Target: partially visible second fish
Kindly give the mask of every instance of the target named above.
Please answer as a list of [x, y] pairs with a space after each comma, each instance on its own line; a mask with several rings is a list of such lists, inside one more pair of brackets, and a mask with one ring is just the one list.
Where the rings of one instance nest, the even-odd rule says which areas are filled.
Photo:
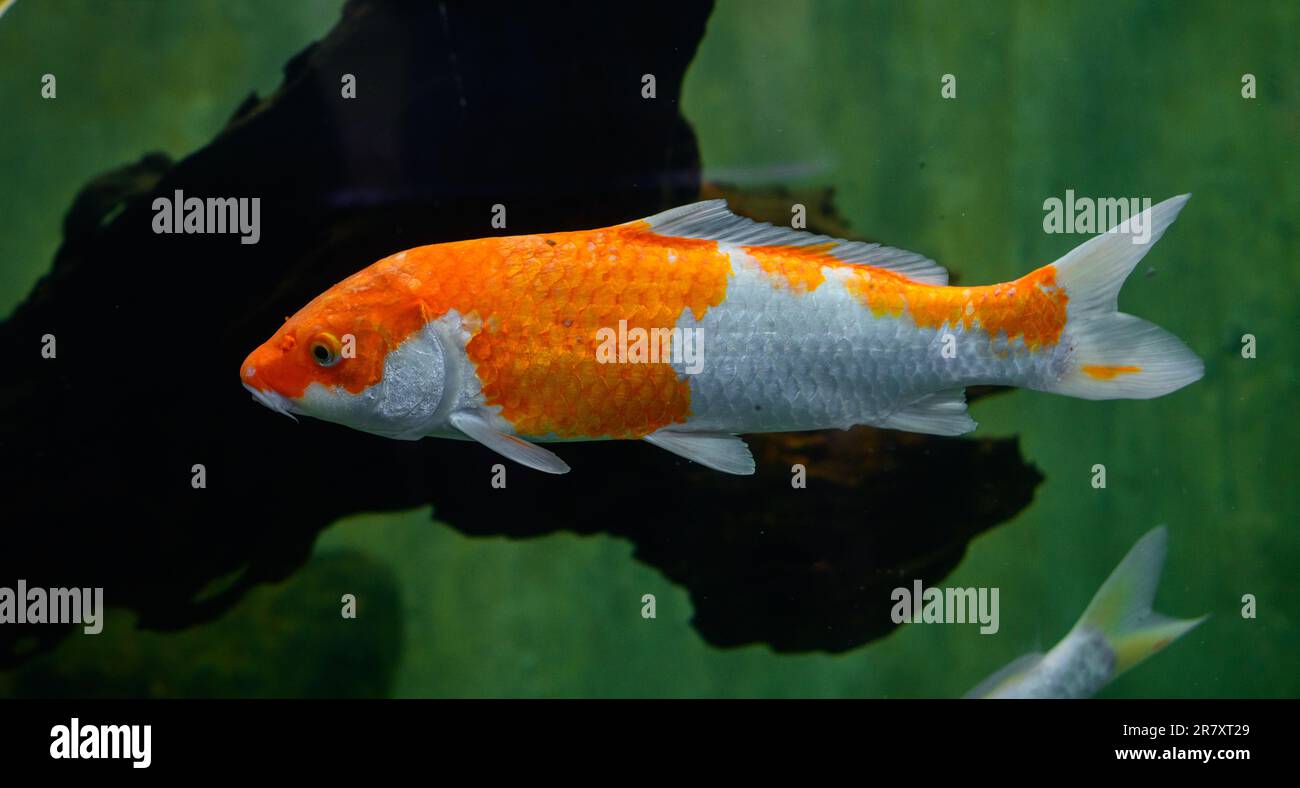
[[1153, 612], [1152, 607], [1166, 553], [1167, 532], [1163, 525], [1149, 532], [1139, 540], [1100, 588], [1080, 619], [1066, 637], [1046, 654], [1032, 653], [1013, 661], [967, 693], [966, 698], [1074, 698], [1091, 697], [1118, 676], [1158, 651], [1203, 621], [1205, 616], [1189, 620], [1175, 619]]

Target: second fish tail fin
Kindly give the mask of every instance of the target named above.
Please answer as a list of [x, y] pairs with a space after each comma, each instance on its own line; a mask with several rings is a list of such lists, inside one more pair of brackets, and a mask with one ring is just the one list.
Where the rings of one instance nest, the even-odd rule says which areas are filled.
[[1190, 197], [1189, 193], [1168, 199], [1083, 243], [1052, 264], [1057, 285], [1065, 291], [1067, 318], [1062, 340], [1071, 346], [1070, 364], [1058, 378], [1040, 387], [1045, 390], [1085, 399], [1149, 399], [1175, 391], [1201, 378], [1204, 370], [1202, 361], [1176, 336], [1147, 321], [1118, 311], [1117, 298], [1124, 281], [1177, 216]]
[[1167, 529], [1162, 525], [1145, 534], [1133, 547], [1099, 589], [1074, 628], [1090, 627], [1102, 633], [1115, 655], [1115, 665], [1112, 677], [1117, 676], [1163, 648], [1202, 622], [1205, 616], [1194, 619], [1176, 619], [1154, 612], [1152, 607], [1166, 555]]

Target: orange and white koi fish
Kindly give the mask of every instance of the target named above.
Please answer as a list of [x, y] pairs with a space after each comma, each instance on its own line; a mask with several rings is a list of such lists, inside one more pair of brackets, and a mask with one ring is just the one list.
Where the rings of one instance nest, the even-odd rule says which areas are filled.
[[[759, 223], [730, 213], [722, 199], [697, 203], [629, 223], [593, 230], [471, 240], [418, 247], [386, 257], [330, 288], [299, 311], [243, 362], [240, 379], [260, 403], [285, 414], [304, 414], [383, 436], [409, 440], [430, 436], [472, 439], [521, 464], [553, 474], [569, 467], [539, 442], [640, 439], [712, 468], [734, 474], [753, 474], [754, 460], [739, 434], [867, 425], [941, 435], [964, 434], [977, 426], [967, 413], [963, 388], [979, 384], [1011, 385], [1091, 399], [1150, 398], [1174, 391], [1202, 377], [1203, 364], [1181, 341], [1153, 324], [1116, 311], [1121, 284], [1189, 199], [1186, 195], [1166, 200], [1016, 281], [981, 287], [949, 287], [945, 270], [921, 255], [876, 244], [849, 242]], [[694, 355], [681, 352], [689, 332]]]

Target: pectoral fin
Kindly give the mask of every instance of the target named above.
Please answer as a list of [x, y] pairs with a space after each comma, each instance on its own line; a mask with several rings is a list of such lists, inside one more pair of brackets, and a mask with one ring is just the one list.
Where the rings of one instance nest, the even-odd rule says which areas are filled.
[[480, 412], [466, 411], [453, 411], [449, 417], [450, 423], [467, 436], [503, 456], [525, 466], [548, 473], [561, 474], [569, 472], [570, 468], [558, 455], [546, 449], [515, 436], [500, 431], [491, 425]]
[[732, 434], [676, 431], [664, 428], [646, 436], [644, 440], [668, 451], [715, 470], [738, 475], [752, 475], [755, 471], [755, 463], [749, 448], [741, 438]]

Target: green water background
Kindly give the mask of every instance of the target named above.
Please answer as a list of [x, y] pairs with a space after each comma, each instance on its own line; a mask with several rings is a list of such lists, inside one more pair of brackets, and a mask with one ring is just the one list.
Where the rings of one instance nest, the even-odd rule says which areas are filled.
[[[1297, 214], [1296, 153], [1300, 135], [1300, 5], [1293, 2], [720, 2], [685, 84], [684, 111], [698, 133], [707, 176], [747, 185], [830, 186], [855, 230], [934, 257], [974, 284], [1010, 279], [1059, 256], [1083, 238], [1042, 232], [1043, 200], [1051, 196], [1196, 196], [1123, 290], [1120, 307], [1169, 328], [1206, 359], [1206, 379], [1172, 396], [1149, 402], [1088, 402], [1022, 391], [973, 406], [983, 435], [1020, 435], [1025, 456], [1047, 476], [1033, 504], [1015, 520], [980, 538], [944, 585], [1001, 588], [1001, 631], [984, 637], [972, 626], [911, 626], [846, 655], [776, 655], [763, 646], [714, 650], [691, 629], [688, 595], [631, 557], [631, 545], [616, 538], [557, 535], [526, 541], [465, 538], [422, 511], [347, 519], [323, 533], [309, 566], [284, 584], [260, 588], [224, 619], [176, 635], [136, 631], [127, 614], [114, 613], [100, 637], [75, 637], [19, 672], [0, 673], [0, 697], [56, 684], [70, 694], [508, 696], [956, 696], [1020, 653], [1050, 646], [1068, 630], [1104, 577], [1139, 535], [1160, 522], [1170, 527], [1170, 551], [1157, 608], [1178, 616], [1213, 614], [1200, 628], [1104, 690], [1104, 696], [1296, 696], [1300, 687], [1296, 448]], [[179, 158], [209, 141], [248, 92], [274, 89], [284, 60], [332, 27], [342, 2], [19, 2], [0, 25], [0, 312], [10, 313], [52, 261], [65, 208], [87, 178], [159, 148]], [[361, 617], [349, 623], [338, 616], [340, 585], [359, 595]], [[19, 94], [37, 94], [44, 72], [58, 76], [58, 100], [33, 103]], [[1258, 358], [1246, 361], [1238, 352], [1243, 333], [1257, 336]], [[640, 617], [644, 593], [657, 595], [657, 619]], [[956, 76], [957, 98], [940, 98], [942, 74]], [[1258, 98], [1242, 98], [1242, 74], [1257, 77]], [[1107, 489], [1093, 490], [1091, 467], [1107, 466]], [[1241, 617], [1243, 594], [1258, 598], [1257, 618]]]

